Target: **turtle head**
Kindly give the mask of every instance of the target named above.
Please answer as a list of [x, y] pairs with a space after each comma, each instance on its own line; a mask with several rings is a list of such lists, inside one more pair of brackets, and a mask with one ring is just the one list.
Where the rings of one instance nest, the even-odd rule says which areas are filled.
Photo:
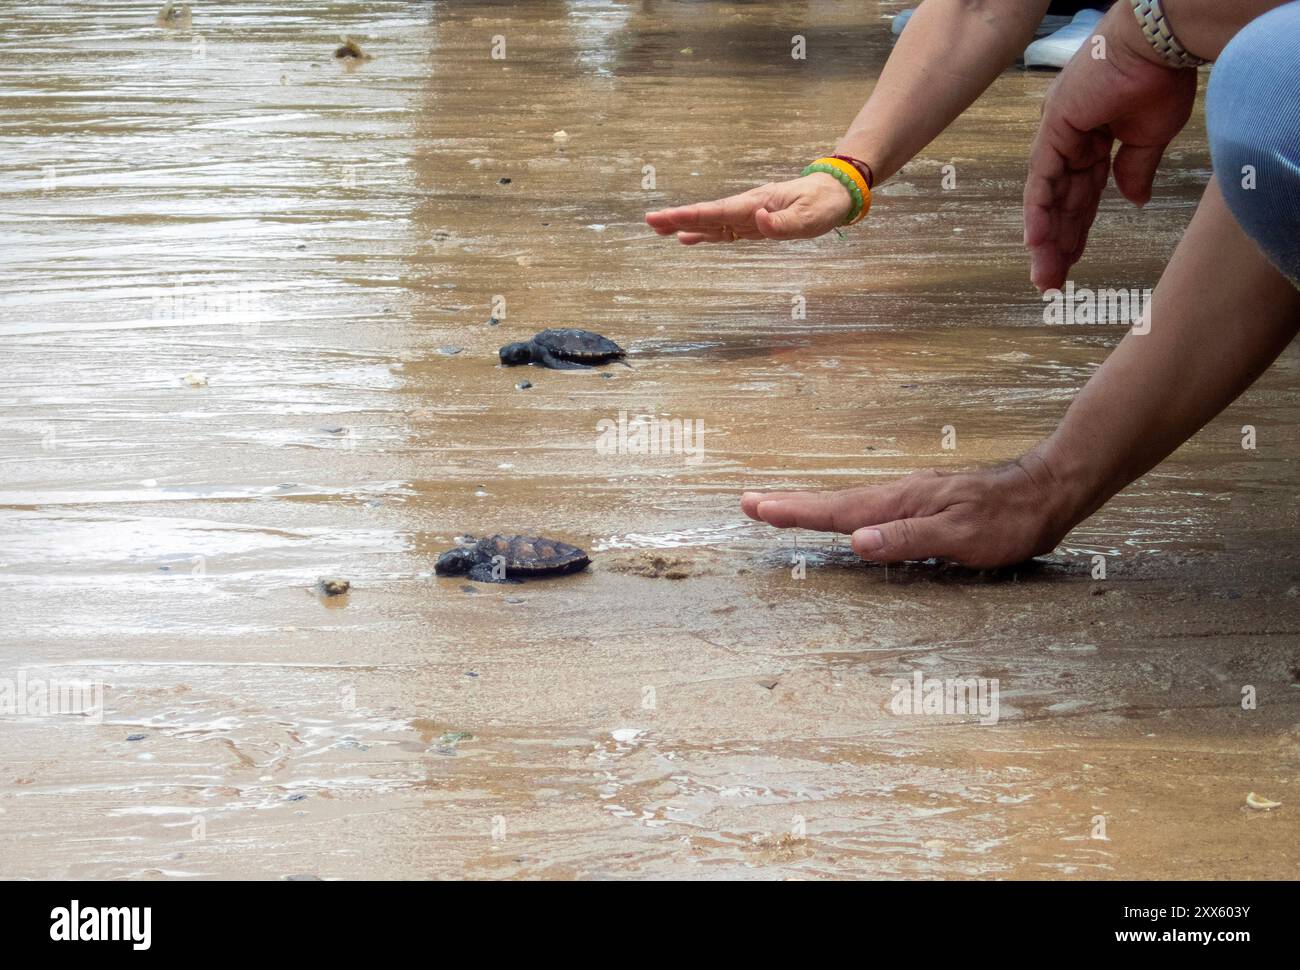
[[440, 575], [461, 575], [467, 573], [477, 562], [473, 547], [458, 547], [441, 554], [435, 564], [435, 574]]
[[527, 364], [532, 361], [532, 348], [528, 342], [515, 342], [502, 347], [498, 353], [502, 364], [508, 366]]

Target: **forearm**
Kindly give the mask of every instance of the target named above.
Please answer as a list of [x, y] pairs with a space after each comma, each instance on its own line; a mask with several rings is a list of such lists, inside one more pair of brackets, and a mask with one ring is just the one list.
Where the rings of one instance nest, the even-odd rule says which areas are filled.
[[1150, 332], [1128, 334], [1074, 400], [1058, 429], [1032, 453], [1043, 459], [1062, 497], [1062, 514], [1074, 523], [1088, 516], [1123, 487], [1156, 465], [1236, 398], [1278, 356], [1300, 327], [1300, 294], [1269, 262], [1237, 225], [1213, 180], [1151, 299]]
[[1049, 5], [1046, 0], [924, 0], [898, 40], [867, 102], [835, 150], [869, 162], [878, 183], [898, 171], [978, 98], [994, 79], [1022, 53]]

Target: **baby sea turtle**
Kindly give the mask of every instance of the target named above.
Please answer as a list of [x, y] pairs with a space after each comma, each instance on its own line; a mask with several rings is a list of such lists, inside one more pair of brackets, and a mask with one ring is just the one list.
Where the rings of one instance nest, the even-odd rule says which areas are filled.
[[543, 330], [528, 341], [512, 343], [501, 348], [499, 352], [501, 363], [508, 366], [536, 363], [551, 369], [589, 369], [594, 365], [620, 359], [625, 356], [624, 350], [611, 340], [596, 333], [579, 329], [561, 328]]
[[344, 59], [356, 61], [368, 60], [372, 59], [371, 55], [364, 52], [357, 41], [350, 37], [343, 38], [343, 42], [334, 52], [334, 57], [340, 59]]
[[484, 538], [465, 537], [466, 543], [440, 555], [435, 565], [435, 573], [443, 576], [467, 574], [474, 581], [499, 583], [578, 572], [591, 562], [586, 552], [570, 544], [542, 537], [494, 535]]
[[317, 591], [327, 596], [337, 596], [345, 594], [350, 590], [350, 582], [348, 579], [339, 577], [318, 577], [316, 584]]
[[190, 5], [186, 4], [178, 4], [168, 1], [160, 10], [156, 17], [156, 22], [159, 27], [182, 29], [192, 27], [192, 15]]

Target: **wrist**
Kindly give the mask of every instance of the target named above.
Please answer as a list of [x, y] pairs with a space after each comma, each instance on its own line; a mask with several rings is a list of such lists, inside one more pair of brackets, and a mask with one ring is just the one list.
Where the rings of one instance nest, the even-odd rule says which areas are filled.
[[1183, 43], [1183, 35], [1174, 33], [1168, 11], [1172, 0], [1164, 0], [1154, 5], [1138, 3], [1134, 0], [1121, 0], [1112, 6], [1106, 15], [1117, 30], [1107, 35], [1107, 43], [1118, 46], [1121, 52], [1130, 54], [1170, 70], [1193, 69], [1205, 60], [1187, 49]]
[[855, 205], [855, 201], [848, 189], [839, 180], [824, 172], [814, 172], [805, 177], [814, 180], [817, 184], [827, 186], [825, 190], [828, 198], [842, 201], [842, 208], [837, 208], [836, 225], [842, 225], [847, 221]]
[[835, 154], [849, 156], [860, 160], [869, 167], [872, 174], [872, 188], [881, 183], [897, 170], [905, 159], [895, 164], [894, 158], [886, 151], [882, 151], [880, 146], [888, 140], [884, 135], [876, 130], [851, 130], [838, 142], [833, 150]]
[[1051, 531], [1062, 536], [1097, 510], [1113, 495], [1115, 490], [1108, 490], [1107, 478], [1097, 462], [1088, 460], [1090, 449], [1070, 448], [1063, 445], [1057, 431], [1028, 451], [1017, 463], [1039, 486], [1043, 496], [1043, 512]]
[[1097, 33], [1105, 38], [1106, 56], [1115, 58], [1119, 67], [1134, 60], [1145, 61], [1167, 69], [1173, 69], [1152, 46], [1142, 31], [1129, 0], [1120, 0], [1111, 6], [1098, 26]]
[[815, 160], [802, 170], [801, 175], [824, 174], [838, 182], [849, 195], [851, 202], [849, 210], [842, 224], [850, 225], [862, 219], [870, 208], [871, 194], [867, 179], [853, 163], [830, 156], [822, 156]]

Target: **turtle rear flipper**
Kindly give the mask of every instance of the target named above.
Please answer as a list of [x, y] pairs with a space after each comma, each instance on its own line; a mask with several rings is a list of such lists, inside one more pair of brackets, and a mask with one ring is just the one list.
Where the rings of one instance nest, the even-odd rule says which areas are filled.
[[591, 370], [593, 366], [558, 357], [549, 351], [544, 350], [541, 354], [535, 358], [535, 362], [549, 369], [566, 370]]

